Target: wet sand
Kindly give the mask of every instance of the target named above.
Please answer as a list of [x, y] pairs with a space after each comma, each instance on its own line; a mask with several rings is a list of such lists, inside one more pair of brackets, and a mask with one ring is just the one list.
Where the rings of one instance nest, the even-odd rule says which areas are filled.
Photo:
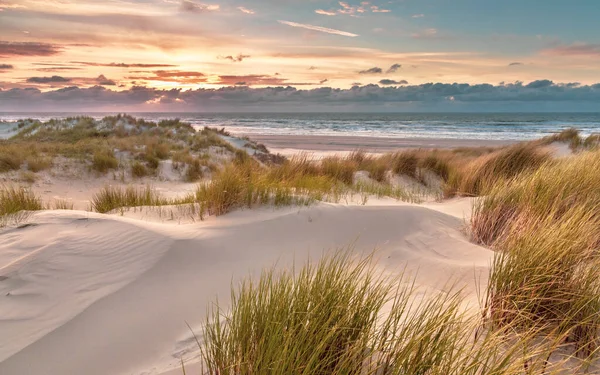
[[395, 138], [348, 136], [326, 136], [304, 135], [261, 135], [253, 134], [248, 136], [253, 140], [266, 145], [272, 152], [285, 154], [296, 153], [302, 151], [312, 151], [322, 153], [345, 152], [360, 149], [373, 153], [381, 153], [410, 148], [439, 148], [443, 149], [465, 147], [498, 147], [517, 143], [517, 140], [491, 140], [424, 138]]

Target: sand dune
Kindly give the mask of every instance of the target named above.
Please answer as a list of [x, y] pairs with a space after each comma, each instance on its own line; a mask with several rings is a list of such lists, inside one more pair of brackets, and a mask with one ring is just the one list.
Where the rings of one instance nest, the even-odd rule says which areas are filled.
[[470, 297], [469, 302], [476, 305], [475, 278], [486, 276], [491, 257], [489, 250], [471, 244], [461, 232], [464, 216], [470, 212], [470, 200], [455, 200], [426, 207], [404, 204], [388, 205], [381, 202], [371, 206], [346, 206], [322, 203], [308, 208], [262, 209], [241, 211], [205, 222], [185, 225], [168, 225], [77, 211], [40, 212], [29, 221], [35, 225], [19, 229], [4, 229], [0, 238], [0, 333], [0, 375], [40, 374], [160, 374], [176, 368], [180, 357], [191, 363], [198, 356], [197, 347], [186, 323], [198, 330], [205, 316], [207, 305], [218, 295], [221, 303], [228, 303], [231, 282], [277, 263], [279, 268], [319, 257], [324, 251], [354, 244], [354, 251], [370, 251], [378, 247], [379, 265], [388, 272], [401, 272], [406, 266], [409, 273], [416, 274], [418, 284], [430, 293], [446, 288], [449, 280], [456, 280]]

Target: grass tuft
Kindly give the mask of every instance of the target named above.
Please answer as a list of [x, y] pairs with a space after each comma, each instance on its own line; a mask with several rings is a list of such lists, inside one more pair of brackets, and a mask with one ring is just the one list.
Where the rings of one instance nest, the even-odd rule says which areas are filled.
[[43, 209], [41, 201], [31, 190], [22, 187], [6, 186], [2, 186], [0, 189], [0, 227], [5, 225], [12, 221], [18, 222], [28, 216], [26, 211], [37, 211]]
[[92, 169], [101, 173], [107, 173], [111, 169], [116, 169], [119, 165], [119, 161], [115, 158], [113, 151], [105, 150], [94, 153], [92, 160]]

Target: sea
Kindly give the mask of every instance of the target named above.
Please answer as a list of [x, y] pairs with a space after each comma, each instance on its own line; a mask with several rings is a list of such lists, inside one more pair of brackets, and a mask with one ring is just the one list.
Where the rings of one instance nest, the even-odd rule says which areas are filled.
[[[600, 112], [596, 113], [391, 113], [380, 114], [376, 113], [129, 113], [130, 115], [151, 121], [178, 118], [199, 128], [204, 126], [224, 128], [233, 134], [254, 135], [308, 135], [353, 136], [402, 138], [470, 139], [489, 140], [527, 140], [539, 138], [571, 127], [579, 129], [584, 136], [594, 133], [600, 133]], [[46, 121], [52, 118], [61, 118], [85, 115], [98, 119], [115, 113], [0, 113], [0, 133], [7, 133], [19, 119], [32, 118]]]

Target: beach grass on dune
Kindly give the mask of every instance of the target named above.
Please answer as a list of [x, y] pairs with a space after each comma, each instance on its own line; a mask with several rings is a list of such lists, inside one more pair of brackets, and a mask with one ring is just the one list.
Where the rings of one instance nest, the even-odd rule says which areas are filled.
[[546, 357], [560, 345], [557, 340], [535, 341], [540, 331], [531, 331], [515, 340], [508, 339], [504, 331], [483, 330], [474, 335], [480, 325], [478, 314], [472, 316], [463, 309], [461, 293], [457, 292], [443, 292], [423, 299], [408, 277], [385, 278], [375, 267], [371, 256], [355, 258], [347, 251], [339, 251], [324, 257], [320, 262], [306, 264], [298, 270], [281, 271], [267, 270], [257, 279], [246, 279], [237, 287], [232, 287], [231, 307], [225, 310], [217, 302], [211, 306], [202, 333], [202, 342], [198, 341], [205, 368], [203, 374], [249, 374], [266, 372], [276, 374], [380, 374], [472, 375], [486, 374], [509, 375], [542, 373], [555, 370], [556, 365], [546, 364]]
[[574, 345], [578, 354], [585, 357], [595, 354], [599, 346], [598, 335], [600, 328], [600, 264], [597, 254], [600, 244], [600, 152], [587, 150], [567, 159], [548, 160], [537, 169], [524, 173], [491, 188], [475, 207], [471, 221], [471, 235], [475, 241], [491, 246], [498, 251], [491, 269], [487, 295], [487, 312], [491, 323], [501, 325], [512, 324], [521, 329], [544, 326], [550, 331], [565, 335], [568, 342]]
[[24, 219], [28, 216], [28, 212], [42, 210], [43, 208], [41, 201], [31, 190], [22, 187], [10, 186], [0, 186], [0, 226], [3, 226], [11, 222], [18, 222]]
[[174, 202], [162, 197], [153, 189], [149, 186], [143, 188], [111, 186], [106, 186], [92, 197], [91, 204], [91, 208], [95, 211], [101, 213], [107, 213], [116, 209], [147, 206], [161, 206], [173, 204]]
[[460, 194], [458, 195], [478, 196], [484, 194], [495, 185], [502, 184], [502, 182], [516, 176], [521, 173], [530, 170], [534, 170], [550, 159], [551, 157], [548, 152], [541, 149], [536, 145], [528, 143], [522, 143], [499, 150], [495, 152], [473, 160], [461, 169], [454, 172], [450, 178], [446, 188], [447, 195]]

